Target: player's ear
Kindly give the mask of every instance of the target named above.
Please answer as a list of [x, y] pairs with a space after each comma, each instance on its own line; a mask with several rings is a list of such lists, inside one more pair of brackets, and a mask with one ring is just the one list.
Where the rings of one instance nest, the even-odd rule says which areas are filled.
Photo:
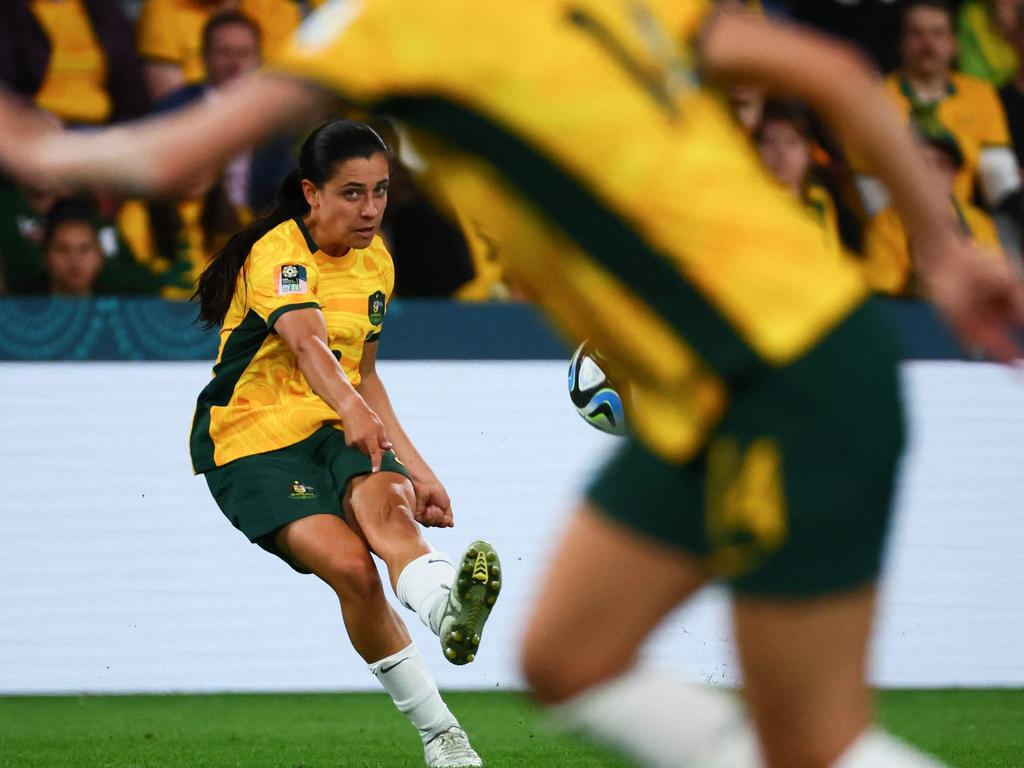
[[310, 206], [312, 208], [317, 197], [319, 191], [313, 182], [307, 179], [302, 179], [300, 182], [303, 195], [306, 201]]

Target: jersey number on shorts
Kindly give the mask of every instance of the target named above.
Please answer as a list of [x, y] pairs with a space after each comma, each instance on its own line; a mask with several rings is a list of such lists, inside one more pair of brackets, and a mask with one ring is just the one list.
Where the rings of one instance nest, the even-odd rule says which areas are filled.
[[713, 569], [722, 576], [736, 576], [755, 566], [760, 557], [777, 549], [786, 537], [787, 519], [781, 458], [777, 442], [767, 438], [756, 439], [744, 448], [733, 438], [725, 436], [715, 439], [710, 446], [707, 457], [706, 492], [706, 527]]

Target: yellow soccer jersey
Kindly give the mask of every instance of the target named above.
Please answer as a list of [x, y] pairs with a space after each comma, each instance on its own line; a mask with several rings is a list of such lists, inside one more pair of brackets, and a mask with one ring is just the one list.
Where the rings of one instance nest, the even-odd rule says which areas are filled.
[[[927, 123], [937, 122], [956, 137], [964, 158], [964, 164], [957, 177], [955, 193], [959, 199], [966, 200], [972, 197], [982, 150], [993, 147], [1011, 147], [1011, 141], [1005, 113], [996, 91], [990, 83], [956, 72], [952, 74], [946, 97], [931, 105], [916, 103], [909, 83], [897, 73], [886, 76], [885, 83], [887, 93], [908, 121], [912, 118]], [[855, 166], [863, 170], [863, 164], [855, 160]]]
[[[202, 57], [202, 31], [212, 13], [208, 5], [194, 0], [145, 0], [137, 25], [137, 44], [140, 55], [145, 59], [181, 64], [187, 84], [200, 83], [205, 77], [205, 68]], [[265, 58], [273, 55], [283, 44], [298, 25], [301, 18], [300, 10], [294, 0], [241, 0], [238, 10], [257, 23], [262, 33], [262, 51]]]
[[634, 427], [640, 438], [666, 458], [683, 461], [702, 449], [707, 431], [723, 414], [730, 392], [773, 365], [785, 365], [803, 354], [860, 302], [867, 291], [857, 267], [826, 253], [819, 227], [769, 175], [718, 94], [698, 84], [685, 42], [694, 39], [710, 5], [696, 0], [660, 0], [654, 3], [589, 0], [538, 0], [480, 5], [469, 0], [437, 0], [413, 16], [401, 0], [330, 3], [310, 18], [276, 63], [277, 69], [318, 83], [364, 109], [386, 113], [401, 121], [444, 196], [499, 246], [513, 282], [531, 295], [572, 339], [589, 338], [608, 359], [611, 374], [632, 381]]
[[266, 234], [253, 247], [239, 274], [234, 297], [220, 333], [220, 349], [212, 380], [199, 396], [190, 442], [194, 470], [201, 473], [244, 456], [267, 452], [297, 443], [324, 425], [343, 426], [336, 412], [311, 390], [287, 344], [273, 330], [280, 315], [299, 308], [319, 307], [325, 316], [329, 345], [355, 388], [361, 383], [359, 368], [365, 344], [379, 339], [387, 302], [395, 285], [392, 259], [378, 236], [366, 249], [353, 249], [341, 257], [332, 257], [320, 251], [299, 219], [284, 222]]
[[106, 121], [112, 109], [111, 99], [106, 89], [107, 65], [106, 57], [98, 41], [82, 0], [33, 0], [31, 7], [50, 42], [51, 54], [47, 70], [40, 88], [35, 97], [38, 106], [69, 122], [98, 124]]
[[[889, 207], [879, 212], [869, 223], [865, 233], [863, 269], [869, 285], [877, 292], [895, 296], [915, 296], [919, 293], [914, 274], [905, 230], [899, 215], [894, 208]], [[1003, 258], [1003, 253], [993, 220], [982, 210], [972, 205], [958, 202], [954, 209], [958, 220], [982, 253], [993, 258]]]

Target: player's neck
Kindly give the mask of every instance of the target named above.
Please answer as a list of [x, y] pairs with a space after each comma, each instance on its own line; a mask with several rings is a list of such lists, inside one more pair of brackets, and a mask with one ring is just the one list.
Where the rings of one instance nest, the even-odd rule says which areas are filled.
[[323, 229], [314, 219], [307, 214], [303, 220], [310, 237], [316, 245], [318, 250], [331, 257], [340, 257], [345, 255], [349, 252], [350, 247], [341, 243], [332, 242]]

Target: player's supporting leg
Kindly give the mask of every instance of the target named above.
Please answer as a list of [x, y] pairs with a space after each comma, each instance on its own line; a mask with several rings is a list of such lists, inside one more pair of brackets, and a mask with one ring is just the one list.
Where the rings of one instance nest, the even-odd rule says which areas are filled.
[[355, 478], [350, 484], [344, 502], [347, 516], [373, 552], [385, 560], [396, 595], [404, 605], [417, 613], [423, 623], [439, 636], [445, 657], [456, 664], [463, 664], [474, 660], [483, 629], [501, 587], [500, 563], [494, 549], [487, 542], [477, 541], [470, 545], [461, 558], [457, 576], [455, 564], [445, 555], [434, 551], [422, 535], [411, 513], [416, 503], [411, 481], [398, 473], [382, 472]]
[[846, 594], [801, 601], [783, 601], [736, 598], [734, 605], [736, 634], [744, 675], [746, 700], [758, 732], [768, 768], [934, 768], [941, 765], [871, 727], [872, 714], [871, 695], [865, 681], [867, 653], [875, 601], [873, 586]]
[[552, 558], [552, 568], [540, 590], [539, 603], [529, 623], [523, 649], [523, 670], [537, 698], [552, 707], [551, 711], [560, 722], [649, 765], [679, 768], [689, 766], [734, 766], [750, 768], [756, 765], [756, 740], [733, 697], [700, 685], [678, 684], [658, 676], [631, 669], [638, 648], [664, 616], [706, 582], [708, 576], [698, 559], [640, 536], [586, 506], [574, 517]]
[[428, 765], [437, 768], [464, 766], [471, 768], [482, 764], [455, 718], [442, 700], [436, 685], [411, 641], [405, 625], [387, 602], [379, 576], [364, 540], [341, 519], [332, 515], [316, 515], [295, 521], [282, 529], [275, 538], [276, 543], [289, 557], [309, 569], [328, 584], [338, 595], [346, 628], [355, 648], [368, 663], [371, 671], [391, 696], [397, 708], [406, 715], [419, 732], [424, 744]]

